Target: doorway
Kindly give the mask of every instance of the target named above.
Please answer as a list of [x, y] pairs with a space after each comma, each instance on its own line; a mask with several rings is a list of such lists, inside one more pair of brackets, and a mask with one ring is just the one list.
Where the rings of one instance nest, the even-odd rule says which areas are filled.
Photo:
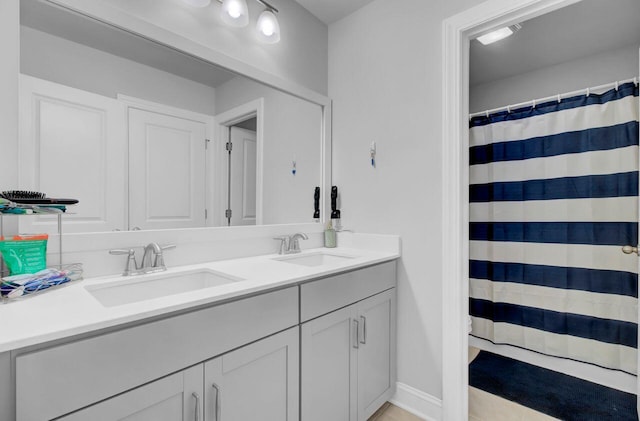
[[215, 211], [214, 217], [220, 226], [261, 225], [263, 216], [263, 197], [262, 193], [263, 179], [263, 128], [264, 100], [260, 98], [229, 110], [217, 115], [215, 121], [217, 128], [217, 136], [213, 146], [213, 158], [216, 170], [209, 174], [210, 179], [216, 180], [216, 190], [218, 194], [214, 195], [212, 206]]
[[469, 215], [468, 211], [469, 173], [468, 165], [469, 155], [468, 111], [469, 107], [469, 50], [470, 40], [494, 28], [512, 25], [579, 2], [575, 0], [506, 1], [494, 0], [450, 18], [444, 22], [443, 115], [443, 249], [443, 368], [443, 419], [451, 420], [466, 419], [468, 412], [467, 388], [468, 380], [467, 362], [468, 356], [467, 317], [469, 306], [468, 300], [469, 292]]

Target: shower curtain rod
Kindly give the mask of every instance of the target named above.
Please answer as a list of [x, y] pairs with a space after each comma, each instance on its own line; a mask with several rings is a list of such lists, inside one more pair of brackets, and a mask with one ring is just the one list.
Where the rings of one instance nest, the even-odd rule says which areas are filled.
[[513, 109], [521, 108], [530, 105], [535, 109], [536, 104], [542, 103], [556, 99], [560, 102], [562, 98], [574, 96], [584, 93], [588, 96], [591, 93], [613, 87], [617, 89], [619, 85], [630, 82], [632, 82], [636, 85], [638, 85], [638, 76], [627, 80], [613, 82], [595, 87], [582, 89], [562, 94], [559, 94], [543, 98], [531, 100], [516, 104], [496, 108], [480, 112], [477, 112], [469, 115], [469, 119], [478, 116], [486, 115], [488, 117], [493, 114], [500, 111], [507, 110], [509, 113]]

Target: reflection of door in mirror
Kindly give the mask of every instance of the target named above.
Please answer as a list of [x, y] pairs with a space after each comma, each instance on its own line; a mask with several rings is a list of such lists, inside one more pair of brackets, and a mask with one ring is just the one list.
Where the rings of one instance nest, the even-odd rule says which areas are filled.
[[[71, 197], [80, 201], [65, 218], [65, 232], [85, 232], [123, 229], [126, 225], [126, 125], [123, 104], [114, 99], [62, 85], [22, 75], [20, 79], [20, 144], [19, 181], [20, 189], [44, 192], [49, 197]], [[20, 219], [20, 232], [57, 232], [57, 220], [48, 215]]]
[[[2, 186], [2, 190], [17, 189], [39, 190], [50, 196], [75, 197], [81, 201], [63, 220], [63, 231], [68, 232], [108, 231], [141, 228], [178, 228], [195, 226], [196, 218], [202, 222], [201, 226], [225, 226], [228, 195], [226, 142], [227, 128], [254, 115], [258, 117], [256, 148], [249, 147], [241, 156], [245, 159], [255, 151], [256, 165], [243, 169], [243, 174], [255, 171], [255, 185], [241, 185], [240, 194], [232, 193], [233, 197], [245, 199], [238, 210], [233, 210], [234, 224], [276, 224], [313, 222], [312, 191], [322, 180], [323, 107], [318, 103], [233, 73], [202, 59], [54, 5], [47, 1], [20, 0], [20, 73], [77, 93], [42, 94], [38, 104], [21, 108], [20, 121], [30, 121], [21, 137], [21, 143], [32, 132], [39, 136], [33, 118], [39, 118], [35, 107], [44, 106], [42, 128], [46, 138], [31, 137], [21, 148], [30, 148], [20, 161], [20, 185]], [[142, 172], [141, 158], [132, 158], [132, 175], [141, 177], [135, 183], [143, 187], [130, 187], [127, 143], [129, 108], [206, 123], [209, 149], [198, 155], [206, 160], [204, 204], [196, 203], [194, 190], [202, 190], [202, 185], [178, 184], [178, 179], [189, 180], [196, 175], [186, 170], [187, 142], [179, 143], [180, 128], [175, 131], [153, 128], [153, 142], [138, 151], [144, 159], [152, 158], [151, 174]], [[44, 217], [20, 218], [34, 224], [22, 230], [28, 232], [55, 232], [57, 225]], [[248, 104], [259, 104], [251, 111], [224, 118], [228, 113]], [[0, 143], [17, 143], [15, 139], [0, 139]], [[292, 161], [297, 161], [297, 172], [292, 175]], [[196, 119], [186, 116], [189, 112], [200, 115]], [[168, 153], [159, 144], [168, 144]], [[205, 204], [209, 216], [204, 220]], [[254, 179], [253, 175], [247, 175], [244, 180]]]
[[230, 127], [230, 142], [232, 146], [228, 148], [229, 152], [229, 179], [228, 200], [230, 212], [228, 212], [228, 224], [232, 226], [256, 224], [256, 167], [257, 151], [256, 132], [236, 126]]
[[175, 116], [131, 108], [129, 112], [129, 222], [130, 228], [151, 229], [182, 228], [201, 227], [205, 225], [205, 165], [206, 127], [205, 123]]

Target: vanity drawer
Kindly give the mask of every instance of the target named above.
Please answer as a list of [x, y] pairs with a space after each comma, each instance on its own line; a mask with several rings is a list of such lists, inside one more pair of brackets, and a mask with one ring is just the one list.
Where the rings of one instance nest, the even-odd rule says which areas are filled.
[[396, 285], [396, 261], [385, 263], [326, 278], [301, 285], [300, 303], [301, 307], [301, 323], [312, 319], [386, 290]]
[[70, 343], [18, 356], [16, 360], [16, 408], [18, 421], [48, 420], [62, 415], [211, 358], [238, 347], [298, 324], [298, 299], [297, 286], [285, 289], [244, 299]]

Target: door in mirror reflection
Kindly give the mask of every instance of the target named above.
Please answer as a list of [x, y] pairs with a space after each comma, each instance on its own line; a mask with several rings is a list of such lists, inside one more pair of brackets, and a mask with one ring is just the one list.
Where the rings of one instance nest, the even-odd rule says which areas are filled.
[[[86, 232], [120, 230], [126, 228], [126, 122], [123, 104], [116, 100], [81, 90], [23, 75], [20, 79], [20, 141], [19, 176], [21, 189], [44, 192], [49, 197], [62, 197], [79, 199], [79, 204], [73, 206], [65, 217], [65, 232]], [[20, 219], [20, 232], [57, 232], [57, 218], [49, 216], [34, 216]]]
[[[229, 71], [208, 61], [112, 25], [40, 0], [20, 0], [20, 74], [76, 94], [43, 94], [39, 106], [44, 106], [42, 133], [34, 124], [39, 112], [30, 107], [21, 107], [21, 146], [28, 149], [21, 159], [19, 185], [2, 186], [2, 190], [25, 189], [42, 191], [51, 197], [74, 197], [81, 201], [63, 219], [63, 232], [79, 232], [241, 225], [302, 223], [313, 222], [313, 191], [323, 180], [324, 107], [303, 95], [289, 93]], [[229, 167], [226, 149], [228, 127], [251, 117], [249, 112], [236, 115], [234, 111], [249, 104], [260, 104], [252, 112], [256, 119], [256, 141], [244, 140], [235, 146], [234, 164]], [[56, 219], [39, 217], [21, 218], [32, 226], [20, 230], [26, 232], [56, 232]], [[150, 125], [129, 128], [130, 109], [148, 112], [157, 120]], [[180, 119], [201, 122], [206, 126], [208, 149], [204, 151], [204, 140], [185, 140], [201, 137], [199, 131]], [[18, 139], [0, 139], [0, 152], [3, 145], [18, 143]], [[177, 121], [163, 122], [162, 116], [176, 117]], [[139, 138], [129, 148], [129, 135]], [[226, 219], [226, 209], [232, 210], [232, 220]], [[233, 118], [221, 119], [230, 112], [234, 112]], [[229, 184], [233, 203], [229, 204]], [[229, 178], [229, 168], [235, 173]]]
[[256, 167], [257, 151], [256, 132], [233, 125], [230, 129], [230, 145], [227, 149], [229, 154], [229, 173], [228, 206], [227, 218], [229, 226], [250, 225], [256, 225]]
[[202, 122], [165, 114], [130, 108], [129, 113], [129, 227], [144, 229], [191, 228], [205, 226], [205, 169], [206, 125]]

